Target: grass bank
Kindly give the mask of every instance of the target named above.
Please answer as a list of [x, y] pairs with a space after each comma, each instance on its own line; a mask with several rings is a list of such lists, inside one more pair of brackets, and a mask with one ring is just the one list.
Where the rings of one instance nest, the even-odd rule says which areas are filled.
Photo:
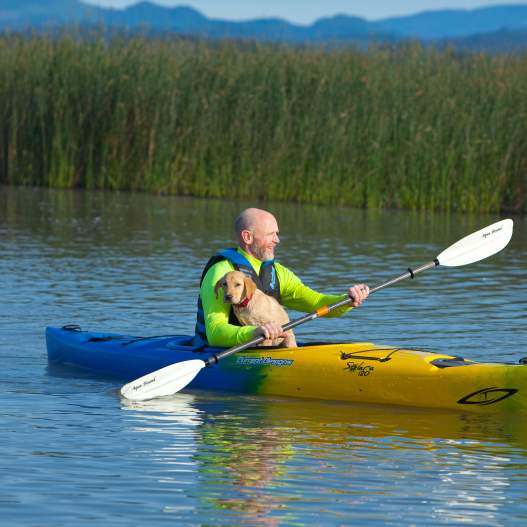
[[355, 206], [493, 212], [504, 210], [527, 212], [527, 56], [458, 55], [449, 51], [424, 50], [416, 44], [395, 50], [373, 50], [366, 52], [221, 43], [215, 46], [175, 40], [77, 38], [20, 37], [15, 35], [0, 37], [0, 184], [142, 190], [152, 192], [212, 197], [262, 198]]

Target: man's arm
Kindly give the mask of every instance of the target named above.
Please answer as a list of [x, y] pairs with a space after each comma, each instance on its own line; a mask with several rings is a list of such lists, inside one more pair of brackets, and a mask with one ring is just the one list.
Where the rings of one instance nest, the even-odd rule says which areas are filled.
[[[282, 303], [287, 307], [295, 310], [308, 313], [330, 304], [348, 298], [349, 294], [333, 295], [321, 294], [308, 287], [291, 271], [287, 268], [279, 264], [275, 264], [280, 282]], [[352, 306], [344, 306], [326, 315], [328, 317], [337, 317], [342, 315], [352, 309]]]
[[200, 289], [200, 295], [202, 300], [207, 338], [209, 345], [221, 347], [229, 347], [244, 343], [250, 340], [254, 337], [255, 326], [238, 326], [229, 324], [229, 317], [231, 306], [223, 303], [223, 295], [219, 294], [217, 299], [214, 293], [214, 287], [218, 280], [222, 278], [226, 273], [231, 271], [235, 268], [226, 260], [217, 263], [210, 268], [205, 276]]

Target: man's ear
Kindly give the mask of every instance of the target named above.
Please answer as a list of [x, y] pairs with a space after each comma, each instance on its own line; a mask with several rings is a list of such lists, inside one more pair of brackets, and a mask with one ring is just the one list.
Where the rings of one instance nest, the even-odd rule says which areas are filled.
[[245, 289], [245, 295], [247, 298], [251, 298], [254, 294], [257, 288], [257, 287], [254, 281], [250, 278], [246, 276], [244, 279]]
[[214, 293], [217, 300], [218, 297], [218, 290], [223, 287], [223, 282], [225, 278], [226, 275], [225, 275], [217, 281], [214, 288]]
[[240, 235], [242, 239], [245, 244], [251, 244], [253, 240], [253, 233], [250, 231], [246, 229], [241, 231]]

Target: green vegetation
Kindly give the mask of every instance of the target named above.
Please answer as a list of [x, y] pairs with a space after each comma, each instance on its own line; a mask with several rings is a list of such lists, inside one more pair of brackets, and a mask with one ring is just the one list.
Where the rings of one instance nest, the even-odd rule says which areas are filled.
[[13, 35], [0, 37], [0, 183], [6, 184], [141, 190], [195, 196], [274, 199], [355, 206], [495, 212], [501, 210], [527, 212], [527, 56], [458, 55], [451, 51], [426, 50], [417, 45], [363, 52], [346, 49], [287, 48], [268, 45], [210, 44], [168, 39], [124, 38], [26, 37]]

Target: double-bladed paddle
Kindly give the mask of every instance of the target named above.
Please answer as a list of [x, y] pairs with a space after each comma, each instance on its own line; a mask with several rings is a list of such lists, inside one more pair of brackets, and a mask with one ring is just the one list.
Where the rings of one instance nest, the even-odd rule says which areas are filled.
[[[414, 269], [409, 269], [403, 274], [379, 285], [370, 289], [370, 294], [407, 278], [412, 278], [417, 274], [423, 271], [440, 265], [448, 267], [456, 267], [476, 262], [486, 258], [500, 251], [508, 244], [513, 232], [513, 220], [505, 219], [471, 234], [458, 241], [442, 252], [432, 261]], [[235, 353], [254, 346], [265, 340], [265, 336], [260, 336], [249, 341], [220, 352], [211, 356], [204, 360], [195, 359], [172, 364], [137, 379], [121, 387], [121, 396], [131, 400], [145, 400], [163, 396], [171, 395], [178, 392], [190, 383], [202, 368], [216, 364], [222, 359]], [[324, 307], [284, 325], [282, 330], [286, 331], [306, 322], [323, 316], [336, 309], [352, 303], [352, 298], [347, 298]]]

